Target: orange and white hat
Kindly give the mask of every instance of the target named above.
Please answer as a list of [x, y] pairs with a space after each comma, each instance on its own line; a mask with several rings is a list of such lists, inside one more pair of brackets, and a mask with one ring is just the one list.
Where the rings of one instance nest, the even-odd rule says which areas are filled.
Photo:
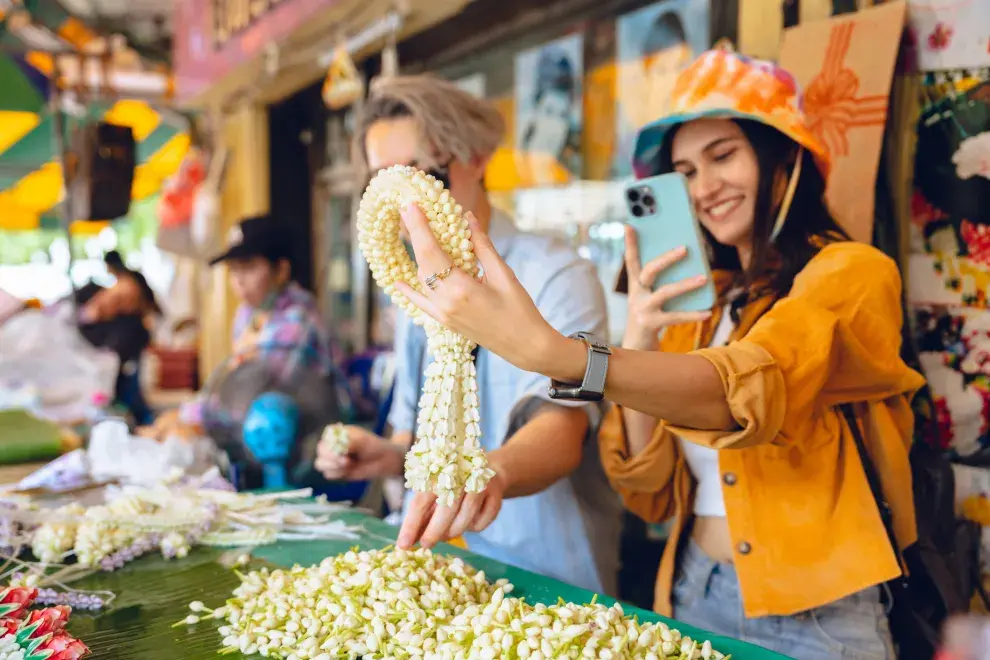
[[[678, 76], [668, 101], [663, 117], [643, 127], [637, 136], [633, 159], [634, 173], [640, 178], [654, 174], [656, 158], [670, 130], [681, 124], [701, 118], [732, 118], [756, 121], [776, 129], [810, 152], [823, 176], [827, 178], [831, 166], [827, 149], [811, 130], [805, 114], [798, 84], [790, 73], [770, 62], [752, 59], [727, 50], [711, 50], [702, 54]], [[801, 158], [791, 174], [785, 198], [773, 230], [774, 239], [780, 231], [800, 176]]]
[[649, 170], [670, 130], [683, 123], [702, 118], [733, 118], [753, 120], [775, 128], [812, 153], [824, 177], [828, 174], [830, 163], [826, 148], [811, 131], [803, 110], [803, 105], [798, 84], [791, 74], [772, 63], [749, 58], [727, 50], [711, 50], [702, 54], [678, 76], [661, 118], [641, 128], [637, 136], [633, 160], [637, 177], [652, 174]]

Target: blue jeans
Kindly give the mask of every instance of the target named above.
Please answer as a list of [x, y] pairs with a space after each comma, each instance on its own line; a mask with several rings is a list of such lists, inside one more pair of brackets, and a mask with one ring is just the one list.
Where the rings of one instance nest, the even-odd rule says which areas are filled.
[[858, 660], [894, 660], [894, 655], [885, 608], [881, 602], [881, 587], [873, 587], [816, 609], [791, 616], [771, 616], [750, 619], [744, 616], [739, 582], [733, 565], [713, 561], [692, 541], [688, 541], [678, 557], [679, 568], [672, 593], [674, 618], [696, 627], [763, 647], [798, 660], [832, 660], [839, 658]]

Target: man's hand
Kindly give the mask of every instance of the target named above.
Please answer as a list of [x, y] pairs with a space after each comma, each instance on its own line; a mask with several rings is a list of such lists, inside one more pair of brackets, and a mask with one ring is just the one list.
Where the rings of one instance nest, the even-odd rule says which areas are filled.
[[143, 426], [136, 429], [137, 436], [154, 439], [160, 442], [164, 442], [170, 437], [176, 437], [186, 441], [191, 441], [203, 435], [202, 430], [194, 426], [182, 422], [176, 409], [159, 415], [152, 426]]
[[423, 548], [431, 548], [439, 542], [460, 537], [466, 531], [479, 532], [485, 529], [494, 521], [500, 510], [505, 494], [507, 482], [501, 471], [492, 465], [496, 473], [482, 493], [465, 493], [450, 507], [438, 504], [436, 496], [430, 493], [418, 493], [414, 496], [398, 536], [397, 546], [402, 549], [409, 549], [418, 542]]
[[358, 427], [348, 425], [348, 454], [344, 456], [334, 453], [330, 448], [329, 444], [321, 442], [318, 446], [314, 467], [327, 479], [333, 481], [361, 481], [390, 476], [402, 476], [405, 453], [402, 447]]

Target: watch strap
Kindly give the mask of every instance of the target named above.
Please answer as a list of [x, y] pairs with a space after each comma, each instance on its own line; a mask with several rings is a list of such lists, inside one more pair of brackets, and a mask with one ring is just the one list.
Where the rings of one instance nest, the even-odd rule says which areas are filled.
[[583, 341], [588, 348], [588, 356], [586, 368], [583, 380], [580, 385], [571, 385], [552, 380], [548, 394], [553, 399], [559, 399], [589, 401], [601, 401], [604, 397], [605, 384], [608, 368], [608, 361], [611, 354], [611, 349], [609, 345], [590, 333], [579, 332], [569, 336], [569, 338]]

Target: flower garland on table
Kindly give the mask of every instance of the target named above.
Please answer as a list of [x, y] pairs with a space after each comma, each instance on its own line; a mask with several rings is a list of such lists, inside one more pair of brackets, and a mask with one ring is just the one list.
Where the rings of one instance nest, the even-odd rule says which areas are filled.
[[359, 244], [377, 283], [412, 320], [426, 329], [429, 351], [436, 359], [427, 369], [417, 425], [417, 441], [407, 454], [405, 469], [407, 486], [418, 492], [432, 492], [448, 506], [463, 492], [481, 492], [494, 475], [479, 442], [481, 435], [478, 390], [475, 366], [472, 356], [475, 343], [444, 327], [421, 311], [394, 286], [399, 280], [418, 290], [422, 290], [415, 267], [400, 237], [400, 209], [413, 202], [424, 211], [437, 238], [454, 265], [473, 277], [478, 275], [479, 267], [474, 254], [471, 233], [464, 212], [439, 180], [415, 168], [397, 165], [379, 172], [364, 192], [357, 214]]
[[328, 514], [348, 507], [319, 500], [308, 504], [296, 504], [285, 501], [312, 496], [310, 489], [262, 495], [257, 495], [202, 488], [195, 482], [191, 484], [163, 484], [152, 487], [131, 487], [109, 493], [106, 503], [86, 508], [74, 503], [57, 509], [42, 510], [28, 505], [0, 511], [0, 521], [5, 519], [20, 530], [18, 537], [2, 540], [18, 550], [3, 556], [15, 561], [20, 547], [27, 547], [43, 566], [58, 566], [71, 562], [75, 569], [113, 571], [144, 555], [158, 551], [165, 559], [184, 558], [194, 546], [237, 547], [265, 545], [284, 539], [357, 539], [360, 527], [330, 520]]
[[0, 660], [77, 660], [89, 654], [89, 650], [84, 643], [65, 632], [65, 627], [72, 609], [68, 606], [62, 605], [31, 611], [27, 608], [36, 602], [38, 590], [30, 587], [8, 586], [0, 591]]
[[191, 614], [175, 625], [194, 625], [206, 619], [222, 619], [223, 653], [233, 652], [302, 660], [327, 660], [360, 657], [370, 659], [413, 657], [425, 660], [457, 660], [506, 658], [524, 660], [607, 658], [614, 660], [728, 660], [707, 641], [692, 640], [662, 623], [644, 623], [625, 615], [620, 604], [609, 607], [594, 602], [583, 606], [561, 601], [555, 606], [532, 605], [519, 598], [506, 597], [514, 588], [505, 579], [491, 585], [483, 574], [456, 558], [447, 557], [422, 549], [408, 551], [388, 549], [369, 551], [353, 551], [324, 560], [319, 566], [271, 571], [264, 569], [241, 576], [242, 583], [225, 606], [211, 610], [199, 601], [190, 604]]

